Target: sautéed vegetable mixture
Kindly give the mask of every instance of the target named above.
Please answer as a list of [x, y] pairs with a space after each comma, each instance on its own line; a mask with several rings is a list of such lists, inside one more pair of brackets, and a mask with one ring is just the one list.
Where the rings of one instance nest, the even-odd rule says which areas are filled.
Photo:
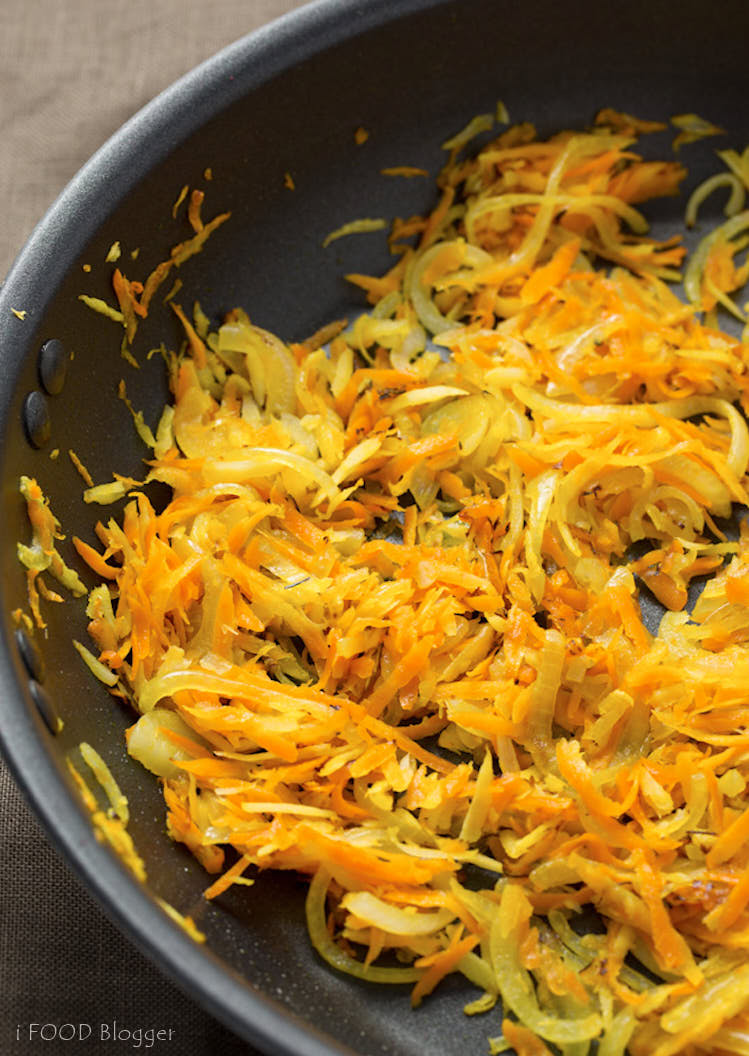
[[[652, 239], [640, 203], [677, 192], [687, 170], [677, 161], [645, 161], [635, 150], [639, 136], [661, 127], [609, 110], [591, 128], [540, 139], [531, 124], [512, 125], [470, 156], [463, 149], [482, 121], [450, 140], [433, 211], [395, 222], [389, 235], [395, 263], [384, 276], [350, 275], [371, 305], [355, 322], [334, 322], [305, 342], [287, 344], [236, 309], [214, 330], [203, 312], [178, 310], [187, 341], [167, 358], [173, 396], [154, 432], [137, 422], [152, 451], [144, 483], [123, 478], [88, 491], [89, 501], [130, 495], [122, 517], [97, 524], [100, 549], [74, 543], [101, 583], [88, 593], [92, 670], [141, 713], [128, 733], [128, 751], [162, 780], [169, 830], [213, 876], [207, 899], [267, 868], [293, 870], [310, 878], [306, 918], [319, 956], [339, 971], [382, 983], [408, 983], [416, 1006], [451, 972], [462, 973], [476, 988], [466, 1013], [485, 1013], [490, 1052], [671, 1056], [678, 1053], [749, 1054], [749, 532], [727, 534], [725, 519], [749, 502], [749, 343], [718, 329], [718, 308], [746, 320], [735, 295], [747, 280], [749, 153], [719, 152], [726, 169], [691, 196], [689, 222], [714, 188], [729, 187], [728, 216], [687, 259], [680, 239]], [[36, 619], [44, 569], [73, 581], [55, 546], [56, 523], [35, 481], [24, 481], [35, 545], [24, 549]], [[117, 310], [129, 340], [169, 265], [144, 287], [116, 273]], [[665, 611], [656, 635], [642, 622], [639, 596], [653, 596]], [[173, 497], [159, 513], [148, 498], [148, 481], [165, 482]], [[583, 935], [576, 923], [585, 907], [598, 911], [599, 929]], [[692, 608], [689, 587], [697, 579], [707, 584]], [[683, 276], [687, 302], [670, 287]], [[205, 229], [191, 200], [196, 237]]]

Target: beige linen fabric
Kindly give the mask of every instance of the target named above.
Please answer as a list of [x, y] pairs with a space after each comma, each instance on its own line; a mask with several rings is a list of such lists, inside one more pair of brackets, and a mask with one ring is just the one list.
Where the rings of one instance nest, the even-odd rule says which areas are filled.
[[[298, 0], [53, 0], [0, 0], [0, 200], [4, 219], [0, 229], [0, 278], [5, 274], [37, 221], [81, 165], [127, 118], [178, 77], [231, 41], [300, 5]], [[172, 1041], [142, 1042], [139, 1050], [176, 1056], [251, 1056], [254, 1050], [234, 1037], [162, 977], [109, 922], [50, 847], [0, 759], [0, 1053], [34, 1056], [135, 1050], [132, 1043], [97, 1042], [98, 1024], [174, 1030]], [[28, 1036], [30, 1023], [89, 1023], [95, 1028], [87, 1041], [48, 1041]]]
[[272, 19], [300, 6], [299, 0], [55, 0], [0, 0], [0, 195], [4, 219], [0, 233], [0, 277], [4, 276], [31, 230], [58, 193], [92, 153], [133, 113], [185, 72], [226, 45]]

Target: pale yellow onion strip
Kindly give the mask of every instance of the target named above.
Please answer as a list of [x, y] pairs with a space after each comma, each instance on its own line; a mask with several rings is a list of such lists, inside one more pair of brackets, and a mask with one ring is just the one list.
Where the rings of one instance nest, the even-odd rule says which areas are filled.
[[622, 1056], [626, 1053], [627, 1047], [637, 1025], [637, 1021], [633, 1008], [625, 1006], [616, 1013], [598, 1044], [597, 1056]]
[[530, 498], [531, 502], [525, 539], [525, 553], [529, 576], [529, 587], [536, 601], [540, 601], [545, 589], [546, 578], [541, 561], [541, 549], [544, 532], [560, 474], [558, 470], [549, 469], [536, 476], [526, 488], [526, 493]]
[[128, 800], [119, 787], [108, 766], [98, 752], [87, 742], [82, 742], [79, 746], [80, 753], [106, 795], [114, 812], [125, 827], [128, 823], [129, 817]]
[[[688, 1032], [687, 1041], [705, 1040], [713, 1034], [717, 1028], [749, 1006], [749, 965], [745, 964], [726, 973], [716, 979], [707, 981], [698, 991], [676, 1005], [661, 1016], [660, 1024], [664, 1031], [674, 1035]], [[659, 1046], [658, 1052], [663, 1048], [663, 1053], [676, 1053], [681, 1049]]]
[[[266, 381], [266, 366], [263, 353], [256, 345], [249, 340], [249, 328], [238, 322], [224, 324], [219, 331], [219, 356], [225, 351], [232, 351], [240, 353], [244, 358], [247, 371], [254, 398], [260, 408], [265, 404], [267, 390]], [[238, 336], [236, 340], [231, 339]]]
[[742, 491], [735, 493], [735, 481], [725, 481], [725, 464], [722, 457], [708, 451], [706, 454], [713, 457], [703, 459], [684, 453], [684, 449], [680, 445], [667, 452], [657, 462], [658, 469], [674, 477], [686, 487], [690, 487], [698, 493], [704, 505], [720, 516], [729, 516], [732, 485], [737, 501], [743, 497]]
[[294, 453], [275, 448], [253, 448], [246, 458], [230, 460], [216, 460], [206, 463], [202, 470], [203, 478], [208, 484], [245, 483], [259, 477], [266, 477], [277, 473], [280, 468], [289, 468], [308, 478], [317, 485], [326, 496], [333, 499], [338, 493], [338, 489], [330, 475], [308, 459]]
[[138, 696], [138, 705], [141, 712], [146, 713], [150, 711], [163, 699], [171, 697], [178, 692], [184, 690], [234, 697], [247, 700], [252, 698], [253, 689], [246, 683], [220, 676], [208, 671], [191, 669], [177, 669], [156, 676], [146, 682]]
[[455, 912], [447, 908], [441, 908], [434, 911], [422, 911], [401, 908], [385, 901], [366, 891], [353, 891], [345, 894], [341, 901], [341, 906], [359, 922], [358, 926], [376, 927], [392, 935], [411, 936], [422, 936], [434, 934], [455, 919]]
[[[695, 414], [714, 413], [727, 419], [731, 430], [731, 442], [726, 461], [729, 468], [740, 480], [745, 474], [749, 465], [749, 431], [746, 420], [740, 412], [727, 400], [716, 397], [701, 397], [705, 402], [702, 408], [682, 417], [689, 417]], [[661, 407], [658, 403], [654, 407]], [[681, 418], [683, 415], [675, 415]]]
[[[621, 241], [621, 231], [607, 212], [592, 203], [587, 209], [569, 210], [569, 214], [582, 213], [592, 221], [600, 238], [602, 246], [613, 254], [621, 255], [625, 248], [630, 255], [638, 251], [642, 252], [642, 244], [624, 247]], [[596, 248], [590, 240], [586, 239], [586, 246]]]
[[392, 290], [381, 298], [371, 310], [368, 314], [373, 318], [380, 320], [389, 319], [394, 313], [402, 301], [401, 293], [397, 290]]
[[508, 529], [502, 544], [502, 550], [508, 550], [514, 547], [522, 530], [524, 518], [522, 478], [522, 472], [515, 462], [510, 462], [509, 469], [509, 522]]
[[103, 505], [111, 504], [123, 498], [130, 489], [131, 485], [128, 481], [121, 480], [116, 481], [94, 486], [85, 490], [83, 494], [83, 499], [87, 504], [96, 503]]
[[456, 151], [466, 144], [477, 135], [483, 132], [492, 130], [495, 120], [493, 113], [482, 113], [474, 116], [463, 129], [442, 143], [441, 149], [447, 151]]
[[642, 214], [619, 198], [610, 195], [590, 194], [577, 195], [565, 193], [551, 194], [543, 193], [511, 193], [494, 195], [479, 199], [466, 213], [465, 220], [467, 237], [471, 243], [477, 242], [475, 227], [478, 220], [488, 213], [509, 211], [520, 206], [548, 203], [556, 210], [577, 214], [589, 212], [591, 208], [601, 208], [609, 210], [627, 222], [632, 231], [638, 234], [646, 233], [649, 225]]
[[740, 322], [747, 323], [747, 316], [739, 309], [730, 296], [718, 287], [708, 276], [704, 276], [703, 279], [706, 292], [713, 296], [719, 304]]
[[259, 406], [265, 405], [267, 410], [274, 413], [293, 411], [296, 365], [289, 348], [275, 335], [240, 319], [222, 324], [218, 334], [218, 354], [238, 353], [244, 356], [254, 395]]
[[245, 812], [251, 814], [257, 813], [280, 814], [286, 814], [298, 816], [337, 819], [338, 815], [333, 811], [311, 805], [297, 803], [273, 801], [261, 802], [242, 802], [241, 809]]
[[527, 723], [528, 746], [535, 759], [537, 755], [545, 762], [553, 751], [552, 744], [552, 729], [556, 700], [561, 684], [565, 655], [565, 639], [559, 631], [551, 628], [546, 631], [536, 678], [531, 690], [531, 702]]
[[740, 156], [736, 150], [729, 149], [716, 151], [717, 154], [732, 173], [736, 175], [746, 188], [749, 190], [749, 147], [746, 147]]
[[390, 402], [387, 409], [390, 416], [395, 415], [409, 408], [436, 402], [448, 398], [469, 395], [466, 389], [448, 385], [435, 385], [411, 390], [396, 397]]
[[480, 837], [491, 805], [491, 787], [493, 779], [493, 770], [492, 753], [487, 748], [476, 779], [469, 807], [462, 824], [459, 839], [469, 844], [475, 843]]
[[673, 828], [669, 827], [662, 830], [663, 836], [675, 839], [681, 838], [689, 831], [700, 828], [701, 823], [710, 803], [710, 792], [705, 774], [701, 772], [694, 772], [690, 776], [688, 787], [685, 791], [688, 809], [686, 818]]
[[163, 911], [197, 943], [203, 943], [207, 940], [205, 934], [198, 929], [192, 917], [183, 915], [178, 911], [169, 903], [158, 896], [155, 896], [155, 900], [161, 907]]
[[702, 302], [701, 283], [705, 265], [710, 251], [715, 244], [721, 241], [727, 241], [749, 227], [749, 210], [744, 210], [723, 224], [719, 226], [701, 240], [696, 249], [692, 254], [684, 275], [684, 289], [688, 299], [694, 305], [699, 308]]
[[605, 322], [598, 322], [577, 335], [569, 345], [563, 347], [557, 356], [557, 366], [564, 371], [568, 371], [583, 351], [583, 346], [588, 342], [593, 343], [594, 340], [601, 340], [610, 336], [620, 324], [622, 319], [618, 316], [612, 316], [607, 318]]
[[592, 741], [600, 748], [604, 746], [614, 727], [625, 714], [632, 709], [634, 702], [630, 694], [621, 689], [614, 689], [605, 696], [599, 706], [600, 715], [585, 729], [584, 741]]
[[377, 453], [382, 445], [385, 436], [368, 437], [352, 448], [331, 476], [332, 481], [337, 485], [342, 484], [348, 477], [356, 472], [360, 467]]
[[[730, 1053], [736, 1056], [749, 1056], [749, 1030], [742, 1030], [738, 1027], [730, 1028], [726, 1027], [717, 1032], [708, 1042], [709, 1046], [708, 1053], [712, 1054], [716, 1049], [722, 1052]], [[700, 1050], [704, 1048], [703, 1044], [698, 1046]]]
[[[291, 704], [314, 716], [326, 716], [332, 713], [327, 703], [321, 703], [313, 693], [304, 692], [299, 687], [290, 698], [284, 686], [271, 680], [256, 677], [249, 664], [239, 672], [249, 671], [248, 677], [233, 677], [202, 668], [178, 667], [163, 672], [144, 682], [138, 696], [138, 701], [141, 712], [148, 712], [161, 700], [185, 689], [202, 695], [206, 694], [253, 702], [275, 712], [280, 712], [285, 716], [290, 713]], [[278, 592], [271, 589], [269, 584], [269, 594], [273, 595]], [[259, 579], [265, 578], [258, 574]]]
[[423, 327], [417, 324], [413, 326], [404, 339], [400, 349], [394, 349], [391, 354], [391, 362], [394, 369], [399, 370], [405, 370], [412, 369], [412, 361], [424, 351], [426, 346], [426, 335]]
[[74, 639], [73, 644], [84, 662], [97, 679], [110, 687], [116, 685], [119, 680], [118, 675], [99, 661], [90, 651], [78, 641]]
[[591, 1040], [600, 1034], [603, 1026], [600, 1015], [594, 1013], [581, 1018], [564, 1020], [541, 1011], [527, 972], [520, 963], [517, 947], [517, 938], [514, 933], [506, 937], [502, 935], [502, 910], [493, 919], [490, 934], [490, 946], [492, 963], [503, 1002], [506, 1008], [514, 1012], [522, 1024], [546, 1040], [562, 1044]]
[[471, 982], [486, 993], [496, 997], [498, 993], [497, 983], [490, 966], [486, 960], [472, 952], [468, 952], [456, 965], [456, 970], [460, 972]]
[[175, 409], [173, 405], [166, 404], [162, 413], [157, 426], [156, 437], [156, 442], [154, 448], [154, 459], [163, 459], [168, 451], [176, 445], [173, 428]]
[[[689, 526], [693, 534], [698, 535], [703, 531], [705, 520], [705, 512], [691, 495], [687, 495], [684, 491], [671, 485], [659, 485], [653, 494], [648, 497], [647, 493], [652, 487], [655, 473], [648, 466], [648, 476], [643, 478], [642, 490], [643, 496], [635, 505], [627, 521], [631, 525], [633, 517], [642, 516], [648, 504], [666, 510], [671, 522], [677, 521]], [[630, 535], [633, 541], [637, 539], [630, 527]], [[688, 548], [690, 544], [682, 538], [682, 545]], [[649, 513], [652, 519], [654, 510], [650, 509]], [[673, 504], [677, 504], [677, 510], [673, 509]], [[655, 527], [659, 527], [654, 520]], [[638, 538], [643, 538], [642, 533]]]
[[680, 420], [699, 415], [715, 414], [728, 420], [731, 430], [731, 444], [727, 458], [728, 466], [737, 477], [742, 477], [749, 464], [749, 430], [745, 419], [728, 400], [715, 396], [694, 396], [679, 400], [647, 404], [625, 405], [604, 404], [588, 405], [557, 401], [521, 385], [513, 385], [512, 390], [517, 399], [531, 409], [567, 421], [622, 421], [630, 424], [653, 425], [653, 414]]
[[[486, 168], [494, 168], [507, 161], [526, 161], [543, 159], [558, 152], [559, 143], [555, 141], [538, 141], [507, 147], [487, 146], [478, 156], [477, 161]], [[583, 133], [569, 138], [576, 140], [577, 152], [583, 157], [614, 151], [622, 151], [636, 142], [636, 137], [619, 133], [605, 134], [596, 132], [592, 135]]]
[[430, 435], [447, 432], [456, 432], [459, 448], [464, 459], [475, 451], [483, 441], [489, 429], [493, 416], [495, 427], [501, 428], [500, 415], [490, 415], [491, 398], [480, 393], [460, 399], [453, 400], [430, 412], [422, 421], [422, 435]]
[[385, 348], [392, 349], [400, 346], [410, 329], [410, 325], [406, 319], [377, 319], [366, 313], [359, 316], [349, 330], [344, 335], [350, 343], [363, 352], [371, 345], [378, 344]]
[[482, 249], [459, 240], [454, 242], [444, 241], [431, 246], [411, 261], [404, 283], [404, 290], [411, 301], [421, 324], [434, 335], [453, 328], [455, 324], [438, 310], [427, 290], [422, 278], [423, 274], [437, 255], [442, 253], [446, 246], [459, 243], [462, 247], [464, 262], [471, 267], [487, 266], [494, 264], [494, 258]]
[[734, 173], [719, 173], [709, 178], [699, 185], [692, 193], [688, 201], [685, 213], [685, 220], [687, 227], [693, 227], [697, 220], [697, 216], [700, 205], [716, 190], [722, 187], [731, 187], [731, 193], [725, 208], [725, 215], [730, 218], [740, 212], [744, 205], [745, 197], [745, 190], [741, 182]]
[[[549, 175], [545, 192], [533, 223], [519, 247], [502, 265], [500, 284], [521, 271], [530, 270], [547, 236], [556, 210], [555, 197], [566, 167], [569, 162], [575, 140], [571, 138], [561, 152]], [[480, 274], [477, 281], [481, 281]]]
[[555, 214], [554, 193], [560, 181], [569, 158], [570, 149], [568, 145], [556, 163], [550, 175], [545, 196], [532, 225], [519, 248], [509, 258], [508, 265], [510, 270], [505, 279], [515, 275], [522, 271], [530, 271], [535, 264], [538, 255], [549, 232]]
[[79, 294], [77, 298], [92, 310], [114, 321], [124, 325], [124, 317], [122, 312], [107, 303], [100, 298]]
[[592, 454], [572, 470], [565, 475], [556, 492], [553, 511], [556, 526], [563, 542], [573, 555], [579, 557], [582, 551], [569, 526], [575, 522], [570, 507], [577, 502], [580, 494], [591, 480], [596, 478], [609, 463], [611, 456], [611, 444], [605, 450]]
[[334, 941], [328, 931], [325, 901], [331, 877], [323, 867], [319, 867], [310, 884], [306, 900], [306, 915], [309, 937], [316, 951], [329, 965], [337, 970], [356, 977], [378, 983], [409, 983], [418, 981], [424, 972], [414, 968], [392, 968], [368, 966], [345, 953]]
[[127, 746], [128, 754], [152, 773], [162, 778], [175, 778], [180, 772], [177, 762], [194, 757], [192, 753], [170, 741], [166, 732], [170, 731], [200, 746], [206, 743], [181, 717], [176, 711], [162, 707], [155, 707], [140, 717], [131, 729]]
[[500, 841], [507, 856], [513, 859], [517, 859], [523, 856], [547, 834], [553, 829], [550, 822], [544, 822], [536, 826], [524, 836], [520, 837], [515, 835], [510, 829], [503, 829], [500, 834]]
[[[543, 860], [540, 865], [536, 866], [530, 871], [529, 878], [532, 887], [537, 891], [543, 891], [556, 887], [577, 883], [578, 879], [577, 874], [563, 860], [557, 859]], [[592, 952], [586, 961], [576, 966], [584, 969], [593, 959]], [[548, 915], [549, 924], [554, 928], [552, 921], [552, 913]]]

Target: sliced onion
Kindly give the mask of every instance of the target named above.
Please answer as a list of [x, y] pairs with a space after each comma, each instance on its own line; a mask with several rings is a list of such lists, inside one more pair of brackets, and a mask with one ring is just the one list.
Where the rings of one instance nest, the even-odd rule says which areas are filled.
[[492, 923], [490, 934], [491, 957], [503, 1004], [515, 1014], [522, 1024], [544, 1039], [560, 1044], [568, 1044], [591, 1040], [601, 1033], [603, 1025], [600, 1015], [593, 1013], [578, 1019], [562, 1019], [541, 1011], [528, 973], [521, 965], [518, 953], [518, 942], [514, 930], [505, 937], [503, 933], [501, 910]]
[[422, 936], [432, 934], [440, 930], [456, 918], [452, 910], [444, 908], [433, 911], [419, 911], [397, 907], [365, 891], [348, 892], [340, 902], [343, 908], [365, 926], [375, 927], [390, 934], [406, 936]]
[[716, 228], [703, 238], [692, 255], [684, 275], [684, 290], [690, 302], [699, 308], [702, 302], [701, 283], [705, 265], [711, 249], [716, 243], [729, 240], [749, 227], [749, 210], [745, 210], [733, 217], [725, 223]]
[[395, 984], [416, 982], [422, 977], [422, 971], [413, 967], [405, 968], [368, 966], [347, 954], [334, 942], [327, 928], [326, 909], [326, 897], [331, 878], [323, 867], [319, 867], [310, 884], [305, 906], [308, 930], [311, 942], [317, 952], [332, 968], [361, 979], [373, 982]]
[[251, 480], [270, 476], [285, 468], [293, 470], [310, 482], [316, 484], [325, 495], [332, 498], [338, 494], [338, 490], [330, 475], [314, 463], [304, 457], [282, 449], [272, 448], [255, 448], [246, 458], [231, 460], [214, 460], [207, 462], [203, 470], [203, 476], [207, 484], [232, 483], [245, 483]]
[[278, 337], [240, 318], [223, 324], [219, 331], [217, 348], [219, 356], [225, 357], [229, 354], [232, 365], [236, 365], [236, 357], [231, 353], [240, 353], [243, 357], [256, 401], [271, 413], [294, 410], [295, 398], [296, 365], [293, 356], [287, 347]]
[[692, 193], [688, 201], [685, 213], [685, 220], [687, 227], [693, 227], [697, 219], [697, 214], [700, 206], [713, 192], [721, 187], [731, 187], [731, 193], [725, 208], [725, 216], [732, 217], [742, 210], [745, 199], [745, 190], [740, 180], [732, 173], [719, 173], [702, 182]]
[[466, 458], [476, 450], [489, 429], [491, 419], [498, 420], [501, 405], [498, 400], [481, 394], [474, 394], [452, 400], [428, 414], [422, 421], [422, 434], [429, 435], [445, 432], [455, 432], [459, 441], [461, 455]]
[[559, 631], [550, 628], [546, 631], [536, 679], [532, 686], [531, 701], [527, 730], [530, 750], [534, 756], [538, 755], [546, 761], [553, 751], [552, 742], [552, 727], [557, 695], [561, 684], [565, 653], [565, 639]]
[[401, 394], [393, 399], [388, 408], [388, 413], [394, 416], [409, 408], [437, 402], [453, 397], [468, 395], [465, 389], [449, 385], [434, 385], [421, 388], [413, 389]]
[[203, 743], [202, 738], [187, 725], [177, 712], [166, 708], [155, 707], [153, 710], [141, 716], [131, 729], [128, 740], [128, 753], [152, 773], [164, 778], [173, 778], [181, 772], [174, 761], [191, 759], [189, 752], [170, 741], [163, 731], [165, 729], [198, 743]]
[[[427, 249], [414, 259], [404, 282], [404, 287], [411, 300], [420, 322], [431, 334], [438, 334], [453, 327], [454, 323], [439, 311], [429, 293], [426, 285], [423, 281], [423, 275], [437, 255], [442, 254], [450, 242], [441, 242]], [[491, 265], [495, 262], [490, 255], [478, 247], [461, 242], [464, 263], [473, 268]]]

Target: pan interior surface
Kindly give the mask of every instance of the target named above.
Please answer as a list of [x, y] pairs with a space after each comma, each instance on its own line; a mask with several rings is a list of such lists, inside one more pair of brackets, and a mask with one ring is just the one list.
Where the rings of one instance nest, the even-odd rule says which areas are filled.
[[[65, 452], [75, 450], [98, 482], [118, 473], [139, 477], [147, 454], [116, 391], [123, 376], [132, 402], [153, 425], [168, 395], [162, 360], [147, 351], [179, 342], [178, 324], [167, 306], [158, 306], [141, 325], [134, 349], [141, 366], [135, 370], [120, 357], [118, 328], [81, 305], [79, 293], [111, 300], [111, 267], [102, 263], [112, 243], [120, 239], [129, 276], [146, 275], [185, 234], [171, 207], [184, 184], [204, 189], [206, 218], [230, 209], [231, 218], [180, 272], [182, 305], [198, 302], [214, 324], [235, 305], [245, 307], [253, 322], [288, 341], [301, 340], [326, 322], [363, 311], [364, 301], [341, 277], [349, 271], [381, 273], [392, 261], [382, 232], [322, 245], [326, 234], [354, 218], [408, 216], [429, 209], [436, 196], [430, 180], [387, 180], [381, 168], [414, 165], [436, 174], [444, 157], [439, 144], [473, 117], [504, 102], [513, 121], [532, 120], [542, 133], [590, 124], [598, 108], [609, 105], [654, 120], [694, 110], [727, 129], [735, 146], [749, 141], [745, 44], [748, 16], [744, 0], [731, 0], [710, 13], [697, 1], [604, 5], [581, 1], [565, 11], [547, 0], [521, 5], [488, 0], [412, 3], [321, 3], [229, 49], [158, 99], [97, 155], [42, 223], [0, 294], [3, 490], [2, 543], [5, 637], [2, 660], [4, 743], [10, 763], [53, 838], [118, 921], [194, 995], [235, 1030], [267, 1051], [321, 1056], [326, 1051], [407, 1056], [487, 1051], [487, 1036], [501, 1033], [498, 1015], [464, 1017], [462, 1007], [476, 992], [453, 978], [417, 1011], [410, 1010], [407, 987], [380, 988], [331, 973], [310, 949], [304, 922], [304, 883], [290, 875], [262, 874], [251, 890], [233, 889], [211, 906], [200, 902], [207, 878], [192, 857], [165, 834], [163, 801], [157, 783], [125, 753], [123, 732], [134, 716], [92, 681], [71, 648], [71, 638], [87, 641], [83, 605], [48, 606], [49, 633], [38, 641], [46, 666], [45, 687], [65, 723], [55, 738], [37, 722], [13, 639], [12, 610], [25, 605], [25, 585], [14, 547], [29, 534], [17, 483], [22, 474], [37, 477], [66, 534], [94, 544], [93, 525], [102, 510], [83, 506], [80, 479]], [[64, 757], [85, 739], [108, 760], [132, 808], [131, 834], [147, 865], [150, 890], [196, 920], [207, 937], [208, 955], [173, 928], [117, 862], [92, 837], [66, 777]], [[51, 432], [48, 445], [32, 450], [21, 426], [23, 401], [39, 387], [37, 350], [54, 337], [72, 354], [63, 391], [48, 398]], [[682, 199], [657, 203], [655, 234], [670, 234], [684, 215]], [[689, 156], [689, 190], [710, 171], [710, 149]], [[23, 325], [10, 315], [10, 307], [28, 311]], [[354, 138], [359, 127], [370, 133], [364, 144]]]

